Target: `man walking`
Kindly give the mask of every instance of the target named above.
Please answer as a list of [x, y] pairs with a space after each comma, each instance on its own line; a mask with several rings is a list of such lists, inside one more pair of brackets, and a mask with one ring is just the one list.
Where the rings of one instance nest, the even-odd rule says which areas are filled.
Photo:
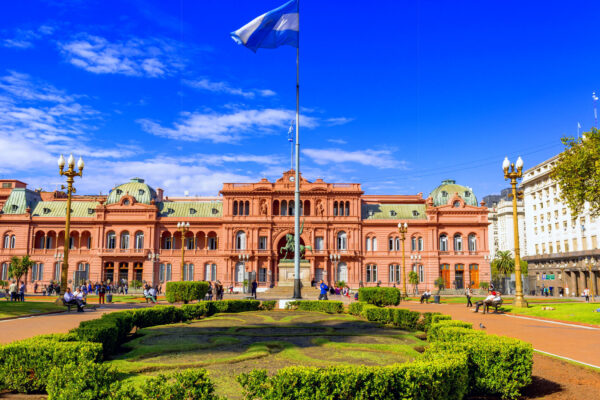
[[319, 283], [320, 294], [318, 300], [328, 300], [327, 293], [329, 288], [328, 287], [323, 281], [324, 280], [320, 280]]
[[256, 300], [257, 296], [257, 285], [258, 287], [256, 280], [253, 280], [252, 285], [251, 292], [251, 294]]
[[18, 292], [17, 288], [17, 284], [15, 280], [14, 279], [9, 287], [10, 299], [12, 301], [17, 301], [17, 292]]
[[472, 293], [471, 288], [469, 287], [465, 290], [465, 294], [467, 299], [467, 303], [466, 307], [468, 308], [473, 306], [471, 299]]
[[105, 304], [105, 301], [106, 287], [104, 283], [105, 282], [103, 282], [96, 286], [99, 298], [99, 304]]
[[23, 281], [21, 281], [21, 285], [19, 291], [19, 297], [21, 302], [24, 302], [25, 300], [25, 295], [26, 287]]

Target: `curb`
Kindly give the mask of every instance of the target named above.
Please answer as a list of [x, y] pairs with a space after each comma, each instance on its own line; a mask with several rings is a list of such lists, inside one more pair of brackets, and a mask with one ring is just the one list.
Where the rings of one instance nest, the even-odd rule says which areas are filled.
[[30, 314], [26, 314], [18, 316], [8, 317], [4, 318], [0, 318], [0, 322], [5, 321], [23, 318], [27, 318], [31, 317], [40, 316], [50, 315], [54, 314], [67, 313], [67, 311], [66, 310], [63, 310], [59, 311], [51, 311], [42, 313]]

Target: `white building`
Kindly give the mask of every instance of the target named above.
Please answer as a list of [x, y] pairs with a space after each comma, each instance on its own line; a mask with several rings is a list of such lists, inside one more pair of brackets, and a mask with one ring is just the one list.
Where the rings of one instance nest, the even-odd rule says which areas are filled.
[[573, 220], [569, 207], [561, 200], [559, 186], [551, 177], [551, 172], [558, 159], [558, 155], [525, 171], [521, 187], [524, 193], [525, 229], [527, 242], [527, 255], [526, 259], [529, 263], [529, 271], [530, 287], [538, 289], [544, 287], [553, 288], [556, 296], [560, 288], [569, 289], [569, 295], [582, 292], [586, 286], [598, 294], [598, 263], [593, 268], [591, 280], [588, 267], [597, 260], [600, 264], [600, 250], [598, 250], [598, 236], [600, 232], [600, 221], [590, 216], [587, 205], [583, 214]]
[[[490, 254], [494, 255], [499, 251], [510, 251], [514, 253], [514, 233], [512, 200], [501, 199], [497, 204], [493, 204], [489, 211], [488, 220], [491, 222], [488, 229], [489, 233], [489, 242]], [[525, 228], [526, 222], [524, 215], [523, 201], [518, 201], [517, 206], [517, 210], [519, 222], [519, 235], [520, 253], [521, 257], [527, 256], [527, 247], [526, 232]]]

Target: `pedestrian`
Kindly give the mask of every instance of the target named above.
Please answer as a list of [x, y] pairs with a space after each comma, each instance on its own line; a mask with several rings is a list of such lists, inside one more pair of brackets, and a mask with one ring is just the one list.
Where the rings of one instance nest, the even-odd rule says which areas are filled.
[[467, 299], [467, 303], [466, 307], [468, 308], [473, 306], [471, 299], [472, 295], [472, 292], [470, 287], [469, 287], [465, 290], [465, 294]]
[[101, 285], [96, 285], [96, 289], [99, 297], [99, 304], [105, 304], [106, 287], [105, 287], [104, 283], [99, 284]]
[[124, 286], [124, 292], [126, 296], [128, 293], [128, 285], [126, 282]]
[[19, 293], [20, 301], [23, 302], [25, 301], [25, 295], [26, 287], [24, 282], [22, 281], [21, 280], [21, 285], [19, 291]]
[[584, 294], [586, 302], [589, 303], [590, 296], [590, 292], [588, 288], [585, 288], [584, 290]]
[[256, 300], [257, 296], [257, 288], [258, 284], [257, 284], [256, 280], [253, 280], [252, 285], [251, 297], [252, 295]]
[[37, 294], [38, 284], [37, 280], [35, 283], [34, 281], [34, 294]]
[[208, 284], [209, 283], [207, 294], [208, 300], [211, 301], [213, 297], [213, 286], [211, 282], [209, 280]]
[[328, 300], [327, 295], [328, 289], [329, 289], [327, 285], [324, 283], [322, 279], [319, 282], [320, 295], [319, 296], [318, 300]]
[[17, 284], [15, 280], [13, 280], [9, 287], [10, 299], [11, 303], [12, 302], [18, 301], [18, 291]]

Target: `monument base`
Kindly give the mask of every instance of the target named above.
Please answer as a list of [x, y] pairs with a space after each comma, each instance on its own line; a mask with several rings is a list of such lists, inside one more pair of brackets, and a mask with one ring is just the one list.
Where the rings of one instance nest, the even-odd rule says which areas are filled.
[[[279, 275], [278, 286], [294, 286], [295, 272], [294, 260], [281, 260], [278, 265]], [[300, 277], [303, 287], [310, 287], [310, 262], [307, 260], [300, 260]]]

